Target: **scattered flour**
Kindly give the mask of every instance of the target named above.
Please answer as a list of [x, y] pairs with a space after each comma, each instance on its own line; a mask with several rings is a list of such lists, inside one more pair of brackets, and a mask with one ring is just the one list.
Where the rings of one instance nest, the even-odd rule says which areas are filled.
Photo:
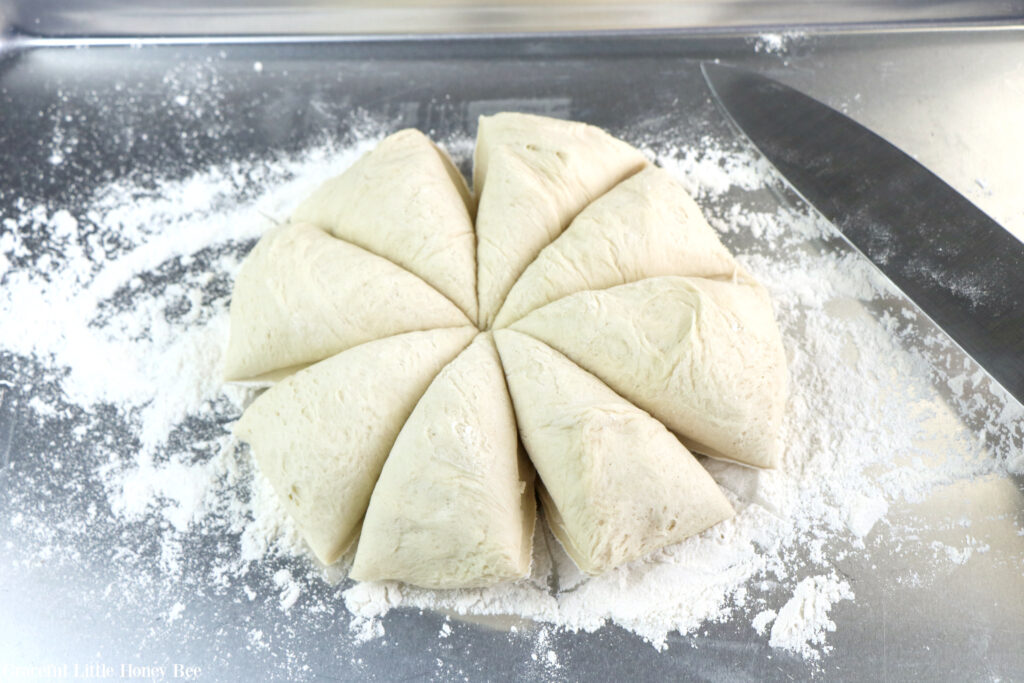
[[861, 493], [857, 493], [852, 496], [847, 516], [847, 526], [856, 537], [863, 538], [869, 534], [878, 520], [884, 517], [888, 511], [888, 505], [883, 497], [870, 497]]
[[795, 588], [792, 598], [782, 606], [774, 620], [770, 635], [770, 644], [774, 647], [786, 649], [808, 658], [820, 658], [819, 646], [825, 653], [829, 651], [825, 641], [827, 633], [836, 630], [836, 625], [829, 617], [829, 613], [835, 603], [844, 600], [854, 600], [854, 595], [846, 581], [840, 581], [833, 575], [804, 578]]
[[280, 590], [280, 608], [286, 612], [291, 609], [301, 595], [302, 590], [298, 583], [294, 580], [288, 569], [281, 569], [275, 573], [273, 579], [275, 584]]
[[767, 632], [769, 624], [777, 618], [777, 613], [773, 610], [765, 610], [755, 615], [751, 622], [752, 627], [759, 635], [763, 635]]
[[776, 53], [780, 53], [785, 49], [786, 43], [786, 39], [782, 34], [770, 33], [759, 35], [755, 40], [755, 51], [759, 52]]
[[754, 38], [754, 48], [755, 52], [774, 54], [783, 54], [787, 53], [794, 42], [801, 40], [806, 39], [807, 33], [796, 31], [788, 31], [783, 33], [765, 33]]
[[186, 609], [186, 606], [180, 602], [176, 602], [168, 612], [166, 618], [168, 623], [172, 623], [178, 620]]
[[[26, 510], [3, 521], [31, 552], [15, 562], [44, 566], [59, 548], [68, 561], [82, 560], [83, 520], [104, 532], [125, 577], [136, 576], [147, 559], [136, 548], [155, 541], [156, 570], [213, 591], [235, 591], [248, 605], [269, 587], [281, 611], [316, 616], [343, 604], [351, 614], [347, 635], [356, 645], [385, 635], [382, 617], [397, 606], [468, 615], [516, 615], [542, 623], [534, 633], [533, 659], [549, 673], [563, 666], [552, 642], [553, 628], [590, 632], [612, 622], [665, 649], [670, 633], [695, 634], [707, 623], [744, 618], [772, 646], [813, 661], [827, 654], [833, 604], [854, 598], [854, 586], [837, 578], [836, 563], [883, 526], [894, 502], [920, 500], [944, 484], [1021, 470], [1022, 410], [973, 366], [946, 367], [958, 357], [942, 336], [921, 335], [921, 321], [869, 264], [855, 254], [835, 249], [832, 228], [813, 216], [790, 208], [751, 209], [742, 197], [756, 197], [775, 181], [767, 163], [708, 139], [693, 147], [659, 150], [657, 157], [707, 206], [712, 223], [748, 268], [771, 290], [787, 349], [792, 381], [785, 428], [788, 447], [778, 470], [757, 471], [714, 461], [704, 463], [737, 508], [737, 516], [699, 536], [596, 578], [582, 576], [544, 526], [537, 525], [532, 576], [520, 582], [484, 589], [434, 592], [391, 583], [346, 582], [344, 562], [327, 570], [316, 564], [270, 488], [228, 429], [253, 396], [252, 390], [220, 386], [231, 282], [250, 245], [322, 180], [346, 167], [382, 135], [371, 127], [358, 143], [265, 162], [233, 163], [146, 188], [119, 183], [105, 188], [76, 209], [16, 203], [13, 214], [0, 216], [0, 329], [19, 331], [0, 340], [7, 371], [0, 378], [0, 398], [48, 425], [71, 421], [66, 444], [49, 454], [54, 466], [75, 467], [78, 489], [66, 494], [67, 518], [56, 523], [26, 495], [10, 503]], [[188, 618], [184, 603], [157, 591], [158, 580], [143, 577], [121, 589], [123, 601], [163, 600], [167, 622]], [[979, 541], [955, 546], [922, 542], [937, 562], [963, 564], [987, 548]], [[783, 604], [767, 603], [759, 586], [772, 583], [793, 595]], [[267, 650], [272, 635], [256, 627], [247, 634], [249, 649]], [[313, 582], [338, 584], [332, 597], [314, 600]], [[762, 36], [763, 50], [784, 50], [785, 37]], [[464, 158], [471, 152], [471, 141], [455, 139], [449, 147]], [[206, 563], [193, 564], [198, 547], [211, 554]], [[45, 479], [63, 490], [67, 479]], [[439, 640], [453, 633], [445, 622]]]

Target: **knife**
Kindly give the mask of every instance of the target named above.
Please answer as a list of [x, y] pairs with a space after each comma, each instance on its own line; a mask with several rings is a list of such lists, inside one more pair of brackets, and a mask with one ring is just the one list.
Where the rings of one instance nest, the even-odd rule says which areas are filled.
[[908, 155], [849, 118], [810, 97], [766, 77], [720, 64], [702, 63], [703, 75], [725, 114], [781, 174], [797, 192], [837, 227], [848, 242], [863, 254], [1015, 398], [1024, 404], [1024, 245], [972, 203]]

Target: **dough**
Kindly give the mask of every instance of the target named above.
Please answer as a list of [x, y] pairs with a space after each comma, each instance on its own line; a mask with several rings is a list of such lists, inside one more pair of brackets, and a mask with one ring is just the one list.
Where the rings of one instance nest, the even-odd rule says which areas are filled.
[[292, 218], [292, 222], [307, 222], [327, 230], [333, 235], [390, 260], [422, 278], [455, 303], [474, 321], [477, 315], [476, 286], [475, 235], [472, 220], [472, 200], [464, 180], [445, 153], [418, 130], [407, 129], [387, 137], [373, 150], [340, 175], [326, 182], [298, 207]]
[[542, 482], [541, 497], [551, 529], [581, 570], [593, 575], [682, 540], [734, 515], [732, 507], [712, 478], [678, 440], [651, 416], [622, 399], [594, 377], [554, 350], [529, 337], [509, 330], [498, 330], [495, 335], [511, 393], [522, 440]]
[[521, 273], [545, 246], [553, 240], [588, 203], [643, 167], [647, 162], [637, 150], [593, 126], [530, 115], [505, 113], [480, 119], [474, 158], [474, 188], [480, 200], [476, 220], [480, 328], [489, 328], [508, 292]]
[[350, 576], [358, 580], [396, 580], [429, 588], [452, 588], [484, 586], [525, 577], [529, 571], [535, 515], [532, 468], [520, 458], [514, 415], [495, 346], [489, 334], [481, 334], [435, 378], [398, 435], [370, 500]]
[[364, 342], [408, 331], [468, 325], [470, 321], [452, 302], [416, 276], [385, 259], [334, 237], [311, 225], [298, 222], [267, 231], [243, 263], [234, 285], [230, 313], [230, 337], [226, 357], [225, 377], [229, 380], [251, 380], [276, 370], [312, 363]]
[[535, 485], [552, 530], [582, 571], [597, 574], [702, 531], [734, 514], [726, 497], [690, 451], [761, 467], [773, 466], [778, 456], [786, 382], [785, 357], [767, 294], [724, 248], [690, 196], [671, 175], [650, 165], [637, 150], [590, 125], [522, 114], [481, 117], [474, 159], [475, 202], [449, 157], [417, 130], [390, 135], [348, 170], [324, 184], [296, 210], [291, 223], [267, 232], [243, 264], [234, 287], [225, 374], [229, 380], [273, 385], [246, 410], [235, 427], [319, 559], [331, 564], [359, 538], [350, 575], [357, 580], [400, 582], [435, 589], [485, 587], [529, 574], [536, 513]]
[[582, 292], [565, 297], [533, 312], [511, 326], [551, 345], [676, 432], [690, 449], [707, 455], [762, 467], [774, 467], [780, 447], [781, 423], [786, 394], [785, 356], [768, 295], [761, 286], [682, 277], [658, 277], [599, 291]]
[[334, 562], [352, 542], [364, 513], [374, 485], [396, 436], [434, 376], [469, 343], [476, 331], [472, 326], [401, 334], [357, 346], [296, 373], [263, 393], [244, 413], [234, 429], [236, 436], [249, 444], [261, 472], [269, 479], [287, 511], [292, 515], [317, 557], [326, 564]]
[[542, 250], [512, 287], [494, 323], [495, 328], [505, 327], [529, 312], [559, 298], [579, 291], [602, 289], [655, 276], [678, 275], [730, 279], [743, 276], [737, 264], [705, 220], [698, 206], [670, 173], [652, 166], [625, 180], [585, 208], [559, 237]]

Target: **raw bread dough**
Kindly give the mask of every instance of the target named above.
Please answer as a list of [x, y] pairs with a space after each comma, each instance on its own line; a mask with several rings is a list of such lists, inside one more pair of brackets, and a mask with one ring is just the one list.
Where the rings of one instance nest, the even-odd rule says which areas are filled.
[[514, 416], [497, 353], [489, 333], [483, 333], [436, 377], [399, 433], [370, 500], [350, 576], [358, 580], [397, 580], [428, 588], [477, 587], [522, 578], [529, 572], [536, 507], [531, 467], [520, 458]]
[[347, 549], [357, 532], [374, 485], [398, 433], [435, 375], [468, 344], [477, 331], [473, 326], [408, 333], [373, 341], [350, 349], [298, 372], [269, 389], [247, 408], [234, 429], [236, 436], [249, 444], [261, 472], [269, 479], [283, 504], [296, 521], [308, 543], [322, 563], [332, 563]]
[[540, 490], [546, 516], [554, 533], [583, 572], [597, 574], [695, 534], [733, 515], [732, 507], [709, 474], [670, 432], [651, 416], [621, 398], [599, 380], [541, 342], [514, 331], [500, 330], [494, 332], [513, 400], [521, 437], [541, 480]]
[[276, 370], [315, 362], [361, 343], [409, 331], [468, 325], [470, 321], [453, 303], [415, 275], [370, 252], [333, 237], [320, 228], [298, 222], [273, 229], [264, 235], [243, 263], [234, 286], [230, 311], [230, 338], [226, 358], [225, 377], [229, 380], [251, 380]]
[[476, 222], [479, 308], [479, 322], [482, 330], [490, 327], [509, 290], [522, 272], [544, 247], [554, 239], [586, 205], [625, 178], [640, 170], [647, 162], [637, 150], [593, 126], [530, 115], [505, 113], [480, 119], [474, 159], [474, 188], [479, 198]]
[[299, 206], [292, 218], [292, 222], [307, 222], [327, 230], [333, 235], [390, 260], [422, 278], [455, 303], [475, 322], [477, 316], [475, 238], [472, 218], [473, 202], [462, 176], [444, 152], [418, 130], [406, 129], [387, 137], [373, 150], [340, 175], [327, 181]]
[[781, 422], [786, 394], [785, 356], [768, 295], [759, 285], [724, 282], [698, 278], [659, 277], [597, 291], [578, 292], [536, 310], [511, 326], [551, 345], [677, 433], [692, 451], [761, 467], [774, 467], [780, 447]]
[[523, 577], [529, 572], [535, 510], [533, 462], [541, 477], [537, 490], [554, 533], [583, 571], [596, 574], [697, 533], [733, 515], [732, 506], [688, 449], [756, 466], [772, 466], [778, 453], [786, 381], [785, 358], [767, 294], [731, 257], [681, 186], [630, 146], [589, 125], [520, 114], [481, 117], [475, 155], [474, 186], [480, 196], [474, 234], [472, 197], [451, 161], [423, 135], [411, 129], [392, 135], [343, 174], [327, 182], [296, 211], [292, 224], [269, 231], [248, 256], [234, 285], [226, 376], [233, 381], [278, 382], [246, 410], [236, 427], [319, 559], [332, 563], [360, 536], [351, 575], [359, 580], [396, 580], [431, 588], [479, 587]]
[[705, 220], [698, 206], [681, 185], [667, 171], [651, 166], [622, 182], [587, 206], [561, 235], [542, 250], [512, 287], [494, 323], [494, 328], [505, 327], [531, 311], [564, 296], [580, 291], [602, 289], [655, 276], [676, 275], [727, 279], [746, 277]]

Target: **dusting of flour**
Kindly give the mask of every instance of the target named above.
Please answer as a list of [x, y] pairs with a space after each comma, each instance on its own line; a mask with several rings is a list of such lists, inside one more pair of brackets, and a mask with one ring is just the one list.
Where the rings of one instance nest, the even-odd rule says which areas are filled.
[[[136, 548], [144, 541], [157, 544], [158, 573], [178, 577], [201, 592], [231, 591], [252, 602], [252, 569], [267, 565], [266, 583], [281, 614], [328, 615], [342, 605], [351, 613], [347, 636], [356, 642], [388, 637], [382, 617], [397, 606], [474, 616], [513, 615], [540, 622], [533, 658], [550, 674], [561, 666], [558, 652], [548, 645], [552, 628], [592, 631], [614, 622], [663, 649], [672, 633], [697, 634], [705, 623], [744, 619], [751, 637], [810, 661], [829, 654], [828, 635], [843, 628], [841, 607], [856, 600], [857, 586], [840, 575], [836, 565], [885, 524], [894, 504], [922, 499], [937, 488], [975, 477], [1002, 477], [1021, 468], [1022, 410], [975, 367], [944, 367], [951, 348], [941, 335], [921, 336], [921, 319], [862, 258], [836, 246], [831, 226], [801, 210], [773, 207], [759, 210], [743, 201], [774, 182], [765, 162], [707, 139], [693, 148], [652, 148], [649, 154], [678, 176], [708, 209], [709, 218], [738, 257], [771, 290], [792, 373], [785, 430], [786, 450], [778, 470], [758, 471], [715, 461], [704, 462], [737, 509], [737, 517], [687, 541], [597, 577], [582, 576], [543, 525], [538, 525], [532, 575], [522, 582], [483, 589], [433, 592], [393, 583], [353, 584], [344, 579], [344, 565], [326, 569], [316, 565], [270, 489], [228, 430], [254, 391], [220, 384], [231, 283], [244, 255], [261, 233], [280, 220], [322, 180], [344, 169], [383, 135], [379, 128], [344, 148], [325, 145], [293, 157], [229, 164], [147, 188], [116, 184], [95, 193], [85, 209], [17, 203], [0, 228], [0, 329], [19, 331], [0, 340], [7, 375], [0, 375], [0, 400], [24, 421], [69, 428], [66, 443], [12, 476], [45, 481], [40, 469], [75, 468], [77, 483], [64, 487], [69, 513], [59, 522], [25, 512], [3, 521], [31, 552], [14, 561], [33, 567], [60, 560], [88, 562], [83, 523], [112, 546], [115, 564], [126, 578], [120, 600], [162, 604], [168, 624], [190, 618], [189, 594], [164, 597], [153, 578], [145, 578]], [[932, 549], [935, 563], [961, 563], [985, 549], [978, 542]], [[251, 650], [268, 648], [268, 634], [256, 628], [247, 635]], [[457, 157], [469, 155], [471, 140], [456, 140], [449, 146]], [[453, 632], [447, 621], [438, 636], [444, 641]], [[110, 423], [130, 436], [116, 438]], [[764, 38], [765, 50], [782, 42]], [[210, 557], [196, 563], [198, 547]]]
[[795, 588], [792, 598], [781, 607], [778, 613], [766, 612], [757, 616], [762, 620], [755, 627], [761, 626], [761, 630], [768, 621], [774, 620], [770, 635], [770, 645], [792, 651], [808, 658], [820, 658], [820, 652], [814, 646], [825, 646], [827, 633], [836, 630], [836, 624], [829, 619], [829, 613], [834, 603], [855, 598], [847, 582], [838, 580], [833, 576], [815, 576], [803, 579]]

